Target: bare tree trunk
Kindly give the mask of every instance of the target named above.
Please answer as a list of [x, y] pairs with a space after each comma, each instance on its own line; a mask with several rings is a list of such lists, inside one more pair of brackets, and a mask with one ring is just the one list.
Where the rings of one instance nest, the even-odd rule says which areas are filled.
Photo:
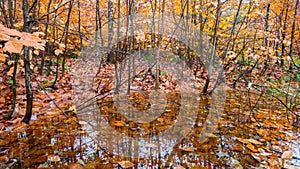
[[63, 56], [62, 69], [62, 76], [64, 76], [65, 70], [66, 55], [68, 42], [69, 28], [71, 15], [73, 4], [73, 0], [70, 0], [69, 3], [69, 9], [67, 18], [66, 25], [64, 30], [65, 34], [65, 40], [64, 42], [65, 48]]
[[[24, 59], [25, 73], [25, 77], [26, 95], [26, 100], [27, 98], [26, 105], [26, 111], [25, 116], [22, 120], [22, 122], [29, 123], [30, 120], [32, 115], [32, 110], [33, 94], [31, 84], [31, 80], [30, 73], [31, 75], [30, 68], [30, 60], [29, 51], [29, 47], [26, 46], [22, 49], [24, 49]], [[26, 32], [30, 32], [30, 27], [29, 7], [28, 0], [22, 0], [23, 15], [24, 25], [24, 31]]]
[[[222, 59], [223, 57], [222, 64], [222, 68], [220, 72], [219, 72], [217, 77], [217, 81], [214, 85], [213, 89], [214, 91], [219, 84], [219, 81], [222, 80], [223, 70], [224, 65], [226, 58], [229, 48], [231, 42], [234, 35], [235, 29], [235, 28], [237, 24], [238, 17], [240, 12], [243, 0], [239, 0], [239, 2], [237, 12], [234, 18], [234, 22], [232, 27], [231, 30], [229, 40], [227, 41], [227, 45], [224, 53], [223, 54]], [[233, 45], [234, 47], [234, 44]]]
[[9, 20], [6, 10], [7, 12], [5, 5], [5, 0], [0, 0], [0, 7], [4, 18], [5, 24], [7, 27], [11, 27], [9, 25]]
[[208, 60], [206, 64], [208, 64], [208, 75], [206, 80], [205, 85], [202, 91], [202, 93], [207, 93], [208, 91], [208, 89], [212, 72], [212, 65], [214, 61], [215, 57], [215, 52], [217, 45], [217, 34], [219, 26], [219, 21], [221, 13], [221, 2], [222, 1], [218, 0], [216, 14], [216, 19], [214, 29], [213, 41], [212, 52], [210, 58], [206, 59]]
[[17, 89], [16, 79], [18, 60], [19, 55], [12, 55], [15, 57], [14, 60], [14, 66], [12, 80], [13, 84], [12, 82], [12, 88], [13, 94], [11, 104], [11, 108], [8, 115], [6, 117], [7, 119], [11, 119], [12, 116], [15, 110], [16, 100], [17, 93], [16, 89]]
[[114, 58], [113, 41], [113, 33], [114, 35], [113, 28], [113, 3], [110, 1], [108, 1], [108, 48], [109, 50], [107, 58], [107, 62], [114, 63]]
[[13, 10], [14, 12], [13, 7], [13, 2], [10, 0], [8, 0], [8, 11], [9, 15], [10, 27], [12, 29], [14, 29], [14, 21]]
[[[48, 14], [46, 17], [46, 21], [44, 33], [45, 35], [44, 34], [44, 39], [47, 40], [48, 36], [48, 28], [50, 20], [50, 18]], [[40, 75], [41, 74], [43, 73], [45, 58], [45, 51], [42, 51], [41, 56], [41, 63], [39, 71]], [[47, 13], [51, 12], [50, 11], [50, 7], [51, 7], [52, 0], [49, 0], [47, 8]]]
[[[296, 20], [298, 7], [299, 5], [299, 0], [296, 0], [296, 3], [294, 11], [293, 24], [292, 23], [291, 38], [290, 51], [289, 55], [294, 63], [293, 59], [294, 55], [293, 57], [294, 53], [293, 52], [294, 48], [293, 48], [295, 37], [294, 38], [295, 34]], [[292, 68], [292, 63], [291, 66], [290, 68]], [[294, 65], [296, 65], [295, 63]]]
[[78, 29], [80, 41], [80, 47], [79, 47], [81, 51], [82, 48], [82, 44], [83, 46], [82, 42], [83, 42], [81, 30], [81, 10], [80, 12], [81, 7], [80, 0], [78, 0], [77, 6], [78, 8]]
[[118, 62], [117, 62], [120, 56], [120, 51], [119, 53], [120, 49], [120, 14], [121, 4], [120, 0], [118, 0], [118, 13], [117, 26], [118, 24], [117, 31], [117, 49], [118, 51], [116, 53], [115, 71], [116, 81], [116, 85], [115, 92], [118, 93], [119, 93], [119, 87], [121, 79], [121, 70], [119, 74], [118, 69]]
[[288, 14], [289, 6], [288, 2], [285, 2], [285, 8], [286, 6], [285, 15], [284, 25], [283, 28], [282, 35], [281, 50], [281, 68], [284, 64], [284, 59], [283, 59], [285, 52], [285, 46], [284, 42], [286, 37], [287, 23]]
[[[269, 26], [269, 21], [270, 7], [271, 4], [269, 2], [267, 5], [266, 17], [265, 20], [265, 32], [268, 32]], [[268, 41], [266, 37], [264, 39], [264, 46], [266, 47], [268, 45]]]
[[[130, 24], [131, 22], [130, 27], [130, 45], [129, 49], [130, 49], [129, 53], [131, 53], [131, 51], [133, 48], [134, 29], [134, 14], [135, 0], [131, 0], [129, 4]], [[127, 94], [130, 94], [131, 84], [131, 65], [133, 62], [134, 58], [133, 57], [135, 56], [129, 55], [128, 62], [128, 75], [127, 90]]]

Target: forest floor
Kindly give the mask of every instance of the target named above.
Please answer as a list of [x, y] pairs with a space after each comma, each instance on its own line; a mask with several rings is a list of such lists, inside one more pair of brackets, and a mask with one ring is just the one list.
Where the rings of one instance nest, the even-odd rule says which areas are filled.
[[[76, 117], [65, 113], [74, 108], [72, 88], [73, 74], [67, 69], [64, 77], [59, 78], [53, 89], [51, 85], [55, 76], [53, 72], [42, 76], [36, 73], [32, 75], [32, 84], [34, 93], [33, 112], [32, 120], [29, 125], [20, 122], [25, 114], [26, 98], [24, 72], [19, 72], [17, 77], [18, 83], [16, 108], [11, 120], [6, 120], [5, 118], [10, 109], [11, 87], [9, 83], [10, 77], [5, 75], [0, 78], [0, 103], [1, 107], [0, 114], [0, 166], [27, 167], [35, 167], [48, 168], [52, 166], [62, 168], [82, 167], [87, 168], [103, 167], [110, 168], [115, 168], [119, 166], [126, 168], [148, 164], [147, 161], [136, 159], [127, 160], [107, 154], [100, 157], [94, 158], [87, 147], [95, 144], [90, 142], [79, 146], [75, 140], [82, 142], [87, 135]], [[177, 146], [174, 153], [181, 161], [177, 163], [177, 167], [190, 167], [200, 165], [210, 168], [213, 166], [248, 167], [258, 166], [276, 168], [300, 168], [300, 141], [298, 124], [291, 125], [297, 119], [280, 102], [267, 93], [259, 94], [251, 90], [244, 90], [252, 87], [247, 84], [241, 84], [237, 86], [238, 90], [228, 88], [224, 112], [221, 116], [218, 130], [210, 135], [208, 140], [201, 143], [195, 141], [195, 133], [181, 145], [194, 145], [181, 148]], [[139, 77], [133, 83], [137, 89], [143, 89], [151, 90], [155, 88], [153, 76], [149, 75], [145, 77]], [[102, 78], [97, 78], [96, 82], [99, 86], [110, 83], [109, 77], [115, 72], [112, 65], [106, 64], [102, 69]], [[170, 93], [176, 89], [176, 83], [169, 77], [163, 74], [159, 88]], [[131, 128], [126, 125], [128, 121], [122, 118], [115, 117], [111, 125], [119, 130], [129, 131]], [[275, 72], [277, 76], [284, 77], [284, 73], [267, 70], [271, 77]], [[253, 84], [261, 84], [261, 76], [254, 76]], [[203, 126], [197, 126], [191, 130], [199, 135]], [[131, 97], [141, 103], [145, 102], [141, 96], [135, 95]], [[66, 66], [72, 69], [73, 59], [69, 59]], [[170, 123], [165, 119], [161, 119], [156, 123]], [[196, 157], [187, 159], [187, 163], [182, 162], [191, 154]], [[202, 84], [205, 78], [199, 78], [195, 80]], [[207, 114], [198, 115], [205, 120]], [[150, 131], [150, 126], [146, 126], [144, 131]], [[232, 84], [233, 80], [228, 80], [227, 84]], [[66, 153], [59, 153], [70, 148]], [[114, 114], [113, 109], [107, 113]], [[28, 156], [19, 155], [25, 152]], [[162, 161], [169, 159], [162, 157]], [[101, 92], [107, 92], [105, 88]], [[205, 109], [205, 105], [201, 105], [203, 109]], [[199, 157], [206, 154], [204, 158]], [[52, 70], [56, 70], [53, 65]], [[261, 72], [257, 70], [257, 75]]]

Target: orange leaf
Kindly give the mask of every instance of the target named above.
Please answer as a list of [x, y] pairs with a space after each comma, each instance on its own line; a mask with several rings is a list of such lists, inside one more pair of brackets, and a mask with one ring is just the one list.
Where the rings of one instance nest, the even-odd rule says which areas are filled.
[[0, 41], [8, 41], [10, 37], [9, 36], [4, 34], [0, 34]]
[[54, 53], [56, 54], [54, 55], [58, 55], [57, 56], [62, 53], [62, 50], [58, 49], [56, 49]]
[[24, 45], [17, 40], [15, 39], [11, 39], [5, 44], [5, 48], [4, 46], [3, 50], [8, 52], [11, 53], [21, 53], [23, 46]]
[[257, 153], [255, 152], [259, 152], [258, 151], [255, 146], [254, 146], [250, 143], [249, 142], [246, 146], [247, 148], [251, 150], [251, 151]]
[[122, 161], [117, 163], [124, 168], [130, 168], [134, 166], [134, 164], [129, 161]]
[[254, 139], [246, 139], [251, 143], [252, 143], [256, 145], [261, 145], [264, 144]]
[[1, 62], [5, 62], [5, 61], [8, 56], [6, 54], [0, 53], [0, 60]]

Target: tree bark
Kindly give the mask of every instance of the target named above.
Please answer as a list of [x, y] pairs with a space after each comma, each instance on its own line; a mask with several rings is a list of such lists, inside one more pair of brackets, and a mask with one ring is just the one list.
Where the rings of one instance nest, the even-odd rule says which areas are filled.
[[[26, 111], [25, 116], [22, 120], [22, 122], [29, 123], [30, 120], [32, 115], [32, 108], [33, 94], [31, 84], [31, 80], [30, 73], [31, 75], [30, 68], [30, 60], [29, 51], [29, 47], [26, 46], [22, 49], [24, 49], [24, 59], [25, 73], [25, 77], [26, 95], [26, 100], [27, 98], [26, 105]], [[28, 6], [29, 8], [28, 0], [22, 0], [23, 15], [24, 25], [24, 31], [26, 32], [30, 32], [30, 27], [29, 23], [30, 19], [29, 17], [29, 13]]]

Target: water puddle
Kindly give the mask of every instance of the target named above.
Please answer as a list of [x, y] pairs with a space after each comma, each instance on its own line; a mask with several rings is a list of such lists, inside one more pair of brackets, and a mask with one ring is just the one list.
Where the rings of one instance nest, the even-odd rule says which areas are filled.
[[[210, 112], [213, 108], [211, 99], [207, 96], [187, 94], [182, 96], [175, 92], [160, 96], [166, 98], [166, 102], [159, 99], [153, 105], [152, 110], [147, 99], [143, 102], [139, 103], [134, 102], [136, 98], [145, 97], [138, 94], [130, 96], [132, 100], [131, 105], [122, 101], [125, 96], [106, 98], [114, 101], [94, 112], [85, 113], [83, 117], [72, 117], [68, 119], [61, 115], [50, 118], [46, 117], [37, 118], [31, 125], [22, 127], [10, 132], [1, 132], [0, 137], [0, 168], [242, 168], [263, 168], [269, 166], [281, 166], [287, 168], [300, 167], [299, 129], [293, 128], [288, 122], [292, 117], [287, 115], [283, 107], [270, 98], [262, 98], [253, 110], [249, 105], [249, 100], [245, 93], [227, 90], [224, 111], [217, 116]], [[128, 114], [124, 113], [126, 109], [143, 110], [147, 115], [143, 118], [136, 118], [144, 115], [139, 113]], [[121, 110], [117, 110], [116, 104], [120, 105]], [[164, 111], [160, 115], [155, 111]], [[289, 150], [293, 154], [289, 157]], [[255, 100], [255, 95], [251, 98]], [[179, 103], [179, 97], [182, 102]]]

